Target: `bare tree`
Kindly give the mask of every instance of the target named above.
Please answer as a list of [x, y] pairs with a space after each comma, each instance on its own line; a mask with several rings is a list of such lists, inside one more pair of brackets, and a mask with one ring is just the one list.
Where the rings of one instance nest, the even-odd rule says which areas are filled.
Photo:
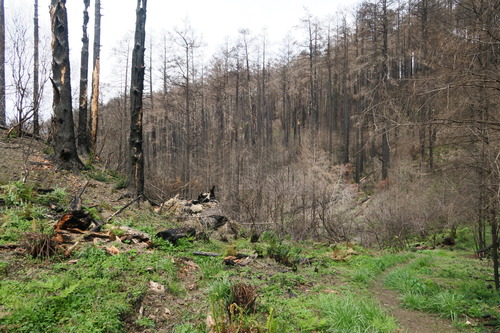
[[145, 43], [146, 33], [145, 29], [147, 0], [137, 0], [136, 19], [136, 25], [132, 58], [131, 81], [131, 89], [130, 93], [131, 101], [131, 120], [130, 143], [131, 171], [131, 184], [133, 180], [136, 196], [144, 196], [144, 164], [143, 145], [143, 100], [145, 66]]
[[39, 37], [38, 0], [35, 0], [34, 5], [34, 46], [33, 83], [33, 134], [38, 136], [40, 132], [39, 115], [39, 101], [40, 97], [39, 84]]
[[89, 133], [87, 124], [88, 122], [88, 71], [89, 49], [89, 40], [87, 32], [87, 27], [89, 19], [88, 8], [90, 4], [90, 0], [84, 0], [83, 24], [82, 27], [83, 32], [82, 41], [81, 57], [80, 78], [79, 105], [79, 115], [78, 128], [77, 143], [80, 154], [88, 154], [90, 151]]
[[10, 71], [10, 80], [9, 89], [13, 104], [15, 115], [13, 128], [19, 133], [23, 132], [24, 125], [28, 120], [33, 118], [35, 102], [31, 100], [33, 79], [32, 73], [33, 61], [31, 50], [31, 45], [27, 22], [20, 14], [11, 16], [12, 21], [8, 28], [9, 51], [10, 55], [8, 62]]
[[101, 20], [101, 7], [100, 0], [95, 0], [95, 11], [94, 34], [93, 57], [92, 86], [90, 127], [91, 149], [93, 154], [97, 154], [96, 147], [99, 117], [99, 87], [100, 65], [100, 50]]
[[83, 165], [77, 154], [72, 107], [71, 88], [68, 33], [68, 23], [66, 5], [66, 0], [51, 0], [50, 12], [52, 37], [52, 76], [51, 80], [53, 87], [53, 98], [52, 141], [54, 149], [53, 159], [59, 163], [61, 168], [66, 169], [72, 169], [79, 168]]
[[6, 91], [5, 68], [5, 21], [4, 0], [0, 0], [0, 126], [6, 126]]
[[183, 111], [184, 119], [183, 126], [184, 132], [182, 152], [183, 152], [182, 181], [189, 186], [184, 187], [184, 195], [186, 196], [190, 194], [191, 170], [192, 167], [191, 162], [193, 151], [193, 126], [192, 122], [195, 110], [193, 101], [194, 101], [195, 80], [194, 55], [195, 49], [200, 48], [200, 43], [198, 39], [195, 35], [195, 31], [187, 21], [185, 25], [182, 29], [176, 29], [172, 36], [174, 44], [179, 48], [179, 53], [176, 58], [176, 62], [177, 68], [181, 76], [182, 83], [179, 83], [183, 89], [184, 96]]

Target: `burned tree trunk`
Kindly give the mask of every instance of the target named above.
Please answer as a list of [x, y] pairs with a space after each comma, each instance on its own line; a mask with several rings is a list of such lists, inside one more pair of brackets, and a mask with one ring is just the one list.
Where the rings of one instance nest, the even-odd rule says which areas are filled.
[[73, 119], [70, 77], [69, 47], [68, 38], [68, 30], [66, 4], [66, 0], [51, 0], [50, 12], [52, 36], [52, 76], [51, 80], [53, 87], [53, 101], [52, 134], [52, 140], [54, 151], [53, 159], [59, 164], [60, 168], [67, 169], [73, 169], [81, 167], [83, 165], [79, 158], [77, 153]]
[[34, 5], [34, 62], [33, 85], [33, 134], [38, 137], [40, 133], [39, 116], [39, 94], [40, 96], [39, 87], [39, 30], [38, 21], [39, 23], [38, 14], [38, 0], [35, 0]]
[[93, 61], [92, 84], [91, 109], [91, 127], [90, 125], [91, 133], [91, 147], [93, 154], [96, 154], [96, 147], [98, 127], [99, 113], [99, 87], [100, 65], [100, 39], [101, 21], [101, 17], [100, 8], [101, 10], [100, 0], [96, 0], [95, 5], [94, 47]]
[[78, 148], [80, 153], [88, 154], [90, 151], [90, 146], [88, 129], [87, 125], [88, 117], [87, 113], [88, 109], [88, 97], [87, 93], [88, 89], [88, 70], [89, 48], [89, 40], [87, 32], [87, 26], [89, 21], [88, 8], [90, 4], [90, 0], [84, 0], [84, 17], [82, 29], [83, 29], [82, 44], [81, 56], [80, 79], [79, 104], [79, 116], [77, 142]]
[[0, 126], [6, 126], [6, 97], [5, 93], [6, 91], [5, 68], [5, 25], [4, 4], [4, 0], [0, 0]]
[[130, 96], [131, 100], [131, 120], [130, 143], [131, 171], [131, 179], [133, 182], [136, 196], [144, 196], [144, 159], [142, 141], [143, 143], [143, 108], [142, 101], [144, 86], [145, 60], [144, 61], [145, 47], [145, 33], [146, 11], [147, 0], [137, 0], [135, 40], [132, 57], [131, 88]]

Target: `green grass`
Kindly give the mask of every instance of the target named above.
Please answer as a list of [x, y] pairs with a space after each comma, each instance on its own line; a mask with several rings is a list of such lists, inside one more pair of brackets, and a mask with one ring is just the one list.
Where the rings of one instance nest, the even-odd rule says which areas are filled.
[[[139, 254], [132, 252], [111, 257], [102, 250], [89, 246], [78, 254], [79, 261], [74, 265], [61, 263], [54, 265], [54, 270], [36, 272], [21, 282], [13, 278], [5, 278], [0, 281], [0, 297], [4, 311], [9, 314], [0, 319], [0, 330], [10, 330], [22, 332], [121, 332], [124, 327], [122, 316], [130, 312], [134, 303], [146, 290], [149, 280], [173, 284], [178, 280], [175, 274], [176, 269], [171, 260], [160, 252]], [[141, 326], [148, 326], [147, 320], [141, 320]]]
[[405, 307], [416, 310], [435, 313], [452, 320], [458, 325], [461, 318], [470, 317], [491, 317], [493, 322], [500, 322], [500, 315], [496, 309], [500, 301], [500, 295], [491, 289], [488, 283], [490, 273], [487, 267], [483, 267], [480, 261], [458, 256], [451, 252], [435, 252], [422, 254], [409, 265], [395, 269], [387, 275], [384, 284], [389, 288], [399, 291], [402, 303]]
[[[388, 271], [384, 286], [399, 291], [403, 306], [416, 310], [436, 313], [461, 323], [464, 318], [491, 318], [490, 325], [500, 325], [500, 316], [497, 309], [500, 299], [499, 294], [488, 287], [492, 282], [490, 262], [466, 258], [462, 252], [441, 250], [391, 253], [385, 252], [375, 253], [357, 246], [353, 250], [341, 244], [314, 243], [310, 241], [294, 242], [268, 232], [263, 234], [259, 243], [250, 243], [248, 237], [224, 242], [209, 240], [181, 239], [177, 245], [152, 237], [153, 245], [147, 249], [134, 249], [112, 256], [92, 244], [83, 245], [71, 256], [78, 261], [71, 265], [66, 258], [58, 256], [42, 261], [16, 255], [2, 257], [0, 263], [0, 331], [27, 332], [122, 332], [131, 327], [152, 331], [165, 329], [160, 321], [138, 314], [137, 306], [148, 292], [149, 281], [164, 284], [169, 303], [164, 306], [179, 313], [176, 318], [168, 319], [176, 323], [174, 332], [206, 332], [205, 319], [210, 314], [216, 318], [220, 328], [228, 331], [283, 332], [391, 332], [398, 329], [396, 323], [369, 295], [371, 283]], [[0, 244], [21, 243], [26, 232], [51, 233], [54, 221], [49, 218], [48, 202], [66, 206], [70, 197], [65, 189], [58, 188], [47, 194], [40, 194], [28, 185], [17, 182], [1, 186], [0, 197], [6, 204], [0, 209]], [[158, 215], [151, 209], [130, 207], [106, 227], [111, 230], [117, 226], [129, 226], [153, 235], [160, 230], [181, 226], [168, 215]], [[255, 311], [239, 312], [235, 307], [229, 308], [232, 298], [231, 287], [240, 282], [254, 286], [257, 294]], [[238, 253], [251, 254], [256, 251], [263, 256], [248, 266], [224, 266], [223, 255]], [[187, 280], [178, 270], [186, 260], [194, 261], [199, 267], [190, 271]], [[194, 256], [193, 250], [222, 253], [219, 257]], [[470, 242], [467, 231], [459, 228], [457, 239]], [[89, 210], [97, 219], [106, 202]], [[117, 175], [106, 173], [110, 180], [117, 181]], [[337, 253], [347, 255], [337, 262]], [[312, 259], [307, 263], [300, 263], [301, 258]], [[197, 286], [193, 291], [188, 286], [193, 284]], [[184, 304], [176, 308], [176, 301]]]
[[363, 255], [355, 258], [352, 262], [353, 270], [351, 274], [351, 280], [366, 285], [370, 283], [383, 272], [396, 265], [407, 261], [415, 255], [408, 253], [390, 253], [380, 256]]
[[395, 319], [384, 312], [376, 302], [368, 298], [354, 294], [340, 295], [331, 294], [320, 296], [317, 301], [320, 317], [325, 319], [323, 328], [328, 332], [393, 332], [397, 327]]

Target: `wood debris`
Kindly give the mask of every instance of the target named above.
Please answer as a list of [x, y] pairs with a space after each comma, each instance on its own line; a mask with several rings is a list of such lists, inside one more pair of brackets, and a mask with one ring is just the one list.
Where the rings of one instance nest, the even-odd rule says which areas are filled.
[[[150, 235], [135, 229], [123, 226], [119, 226], [111, 228], [105, 231], [101, 231], [102, 227], [109, 222], [114, 217], [119, 214], [133, 203], [139, 199], [139, 197], [133, 200], [117, 211], [104, 221], [97, 221], [87, 212], [81, 209], [80, 200], [73, 200], [72, 208], [79, 208], [71, 210], [64, 214], [54, 226], [55, 232], [53, 240], [59, 243], [61, 247], [66, 247], [65, 254], [68, 257], [74, 249], [82, 242], [92, 242], [99, 246], [103, 242], [111, 242], [126, 243], [129, 245], [141, 245], [145, 243], [144, 248], [149, 247], [150, 243]], [[120, 253], [120, 250], [114, 246], [105, 246], [104, 248], [110, 255], [116, 255]], [[79, 194], [83, 194], [83, 189]]]

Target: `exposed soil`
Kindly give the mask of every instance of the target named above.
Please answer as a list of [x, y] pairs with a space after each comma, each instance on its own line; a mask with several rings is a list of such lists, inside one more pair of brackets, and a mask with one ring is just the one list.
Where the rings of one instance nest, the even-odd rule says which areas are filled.
[[400, 325], [402, 332], [415, 333], [440, 333], [463, 332], [465, 330], [460, 330], [454, 327], [452, 321], [444, 318], [441, 318], [436, 315], [402, 308], [398, 298], [398, 293], [392, 290], [387, 289], [383, 287], [383, 282], [388, 272], [385, 272], [376, 280], [372, 286], [372, 293], [379, 301], [382, 306], [388, 310], [390, 314], [396, 318]]
[[[127, 189], [115, 190], [113, 184], [103, 183], [80, 174], [76, 174], [63, 170], [59, 170], [57, 165], [52, 162], [49, 155], [50, 149], [45, 143], [29, 138], [5, 138], [6, 131], [0, 129], [0, 186], [13, 181], [23, 181], [36, 189], [53, 189], [57, 187], [66, 188], [70, 195], [73, 196], [79, 193], [89, 179], [83, 198], [85, 205], [90, 207], [94, 206], [98, 206], [103, 219], [113, 213], [116, 207], [120, 207], [127, 203], [131, 199], [127, 198], [123, 198], [123, 194], [127, 192]], [[109, 205], [100, 205], [105, 202]], [[114, 207], [108, 207], [111, 203]]]

